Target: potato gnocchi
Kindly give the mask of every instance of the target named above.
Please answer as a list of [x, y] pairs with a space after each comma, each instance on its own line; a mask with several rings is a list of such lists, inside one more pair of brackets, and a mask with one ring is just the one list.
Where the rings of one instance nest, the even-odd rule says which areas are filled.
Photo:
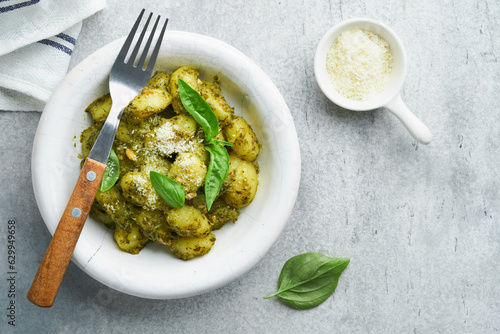
[[[207, 254], [216, 241], [213, 231], [221, 228], [229, 221], [236, 221], [242, 209], [251, 203], [255, 196], [259, 183], [257, 158], [262, 147], [255, 133], [244, 118], [236, 115], [223, 96], [217, 76], [214, 81], [200, 80], [198, 69], [186, 65], [180, 67], [173, 72], [159, 71], [151, 78], [148, 85], [125, 108], [113, 146], [120, 163], [120, 177], [114, 186], [106, 192], [98, 192], [91, 211], [91, 216], [114, 230], [114, 239], [121, 250], [136, 255], [150, 242], [166, 245], [174, 255], [184, 260]], [[232, 143], [233, 147], [226, 147], [229, 153], [229, 172], [210, 210], [207, 209], [203, 188], [210, 157], [204, 146], [204, 134], [201, 128], [183, 106], [179, 96], [178, 78], [184, 80], [208, 102], [218, 119], [220, 126], [217, 139]], [[111, 108], [111, 97], [107, 94], [93, 101], [85, 110], [92, 115], [93, 124], [81, 133], [82, 152], [84, 160], [89, 153]], [[186, 203], [182, 208], [172, 208], [160, 198], [153, 188], [149, 175], [153, 170], [179, 182], [186, 192]]]

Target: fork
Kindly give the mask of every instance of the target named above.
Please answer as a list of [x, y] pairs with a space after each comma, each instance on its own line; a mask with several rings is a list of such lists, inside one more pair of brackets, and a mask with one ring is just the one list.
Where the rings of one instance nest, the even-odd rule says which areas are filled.
[[111, 149], [123, 110], [134, 97], [146, 86], [151, 77], [167, 25], [169, 19], [166, 19], [151, 55], [148, 63], [145, 67], [147, 55], [160, 20], [159, 14], [156, 20], [138, 60], [137, 59], [144, 38], [153, 13], [150, 14], [128, 59], [127, 57], [144, 13], [146, 9], [143, 9], [137, 19], [118, 55], [111, 69], [109, 80], [109, 88], [112, 101], [112, 107], [99, 135], [83, 165], [75, 187], [52, 238], [28, 293], [27, 298], [38, 306], [48, 307], [52, 306], [77, 243], [104, 174]]

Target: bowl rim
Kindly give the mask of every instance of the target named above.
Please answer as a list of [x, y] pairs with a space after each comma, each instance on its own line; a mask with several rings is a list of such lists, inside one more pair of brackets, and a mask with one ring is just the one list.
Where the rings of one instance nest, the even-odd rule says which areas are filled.
[[[206, 258], [209, 254], [196, 260], [197, 265], [204, 266], [200, 273], [208, 272], [208, 265], [213, 262], [218, 265], [215, 272], [203, 281], [186, 282], [182, 287], [166, 287], [162, 290], [156, 286], [141, 282], [140, 286], [131, 286], [127, 277], [133, 280], [147, 278], [137, 271], [113, 272], [112, 278], [102, 274], [113, 263], [101, 261], [99, 256], [90, 255], [85, 243], [79, 240], [72, 258], [74, 263], [93, 278], [114, 289], [131, 295], [153, 299], [174, 299], [192, 296], [212, 291], [238, 278], [255, 266], [270, 249], [279, 237], [291, 214], [297, 197], [301, 174], [301, 163], [299, 146], [295, 126], [289, 110], [283, 97], [269, 77], [250, 59], [237, 49], [224, 42], [208, 36], [188, 32], [171, 30], [166, 37], [175, 43], [185, 44], [188, 58], [190, 52], [199, 51], [197, 44], [202, 44], [217, 53], [205, 61], [217, 64], [222, 58], [229, 63], [223, 66], [234, 68], [234, 74], [239, 75], [251, 85], [257, 87], [255, 91], [270, 91], [266, 96], [249, 96], [259, 103], [268, 106], [267, 114], [262, 124], [274, 141], [268, 148], [270, 156], [280, 161], [281, 183], [285, 190], [281, 199], [277, 199], [279, 206], [272, 209], [279, 213], [272, 225], [257, 219], [244, 211], [246, 219], [262, 226], [268, 234], [263, 237], [260, 245], [243, 245], [235, 251], [245, 253], [245, 263], [237, 263], [238, 254], [230, 254], [223, 258], [211, 259]], [[49, 157], [43, 157], [43, 147], [56, 140], [46, 127], [48, 123], [57, 120], [71, 124], [70, 116], [55, 111], [64, 103], [60, 100], [69, 91], [76, 89], [74, 85], [82, 74], [102, 58], [106, 60], [109, 68], [125, 38], [125, 36], [104, 46], [90, 55], [72, 69], [54, 92], [42, 113], [33, 144], [31, 164], [32, 170], [32, 182], [37, 204], [47, 227], [52, 235], [59, 219], [55, 220], [56, 205], [45, 197], [47, 189], [42, 188], [50, 183], [47, 173], [50, 164]], [[109, 230], [102, 233], [102, 238], [109, 238]], [[87, 219], [82, 236], [89, 225]], [[176, 54], [181, 60], [184, 55], [180, 52]], [[99, 250], [92, 249], [96, 254]], [[187, 285], [192, 283], [193, 287]]]
[[[407, 71], [407, 58], [405, 49], [403, 43], [394, 30], [384, 23], [374, 19], [358, 17], [341, 21], [329, 29], [321, 38], [316, 50], [314, 60], [314, 71], [316, 80], [318, 85], [326, 97], [335, 104], [345, 109], [356, 111], [364, 111], [376, 109], [383, 107], [397, 97], [404, 82]], [[385, 92], [367, 101], [355, 101], [344, 97], [335, 91], [326, 72], [326, 55], [330, 46], [340, 33], [353, 28], [361, 28], [369, 30], [379, 34], [384, 34], [384, 39], [390, 44], [391, 48], [395, 47], [395, 50], [400, 57], [398, 61], [399, 70], [390, 91]]]

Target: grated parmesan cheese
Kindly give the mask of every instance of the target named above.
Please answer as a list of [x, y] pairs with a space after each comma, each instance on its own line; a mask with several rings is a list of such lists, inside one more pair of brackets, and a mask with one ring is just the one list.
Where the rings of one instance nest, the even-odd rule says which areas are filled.
[[340, 34], [331, 46], [327, 54], [327, 58], [326, 65], [330, 80], [339, 94], [351, 100], [364, 101], [371, 99], [382, 92], [385, 88], [389, 80], [389, 76], [392, 68], [392, 55], [390, 47], [386, 41], [373, 32], [361, 29], [353, 29]]
[[143, 198], [145, 202], [145, 206], [152, 208], [155, 208], [157, 203], [159, 203], [160, 199], [156, 192], [153, 188], [151, 183], [148, 177], [142, 173], [135, 173], [133, 178], [137, 187], [136, 190]]
[[196, 156], [192, 155], [184, 155], [182, 159], [177, 159], [178, 165], [181, 169], [183, 173], [184, 178], [187, 178], [187, 181], [192, 183], [199, 188], [203, 183], [204, 179], [203, 175], [196, 173], [196, 171], [205, 169], [203, 164]]
[[159, 153], [165, 156], [170, 156], [174, 153], [180, 153], [185, 152], [189, 150], [193, 144], [192, 140], [187, 140], [179, 137], [178, 134], [179, 131], [175, 125], [169, 122], [165, 122], [154, 131], [154, 135], [157, 141], [150, 142], [149, 146], [153, 146]]
[[183, 155], [180, 159], [179, 157], [176, 161], [178, 165], [179, 166], [186, 170], [189, 170], [193, 166], [199, 162], [196, 156], [192, 155], [188, 154], [190, 155]]

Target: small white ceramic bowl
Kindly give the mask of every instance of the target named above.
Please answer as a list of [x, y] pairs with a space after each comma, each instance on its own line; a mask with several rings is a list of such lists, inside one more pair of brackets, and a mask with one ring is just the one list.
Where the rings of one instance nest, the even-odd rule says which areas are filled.
[[[345, 109], [356, 111], [363, 111], [384, 108], [392, 112], [403, 124], [414, 138], [422, 144], [429, 144], [432, 139], [432, 135], [428, 128], [407, 108], [401, 99], [400, 94], [400, 90], [405, 79], [407, 68], [407, 63], [405, 51], [403, 44], [394, 31], [384, 24], [373, 19], [361, 18], [357, 18], [340, 22], [329, 30], [322, 38], [317, 48], [314, 61], [314, 69], [317, 82], [320, 88], [330, 101]], [[372, 99], [365, 101], [357, 101], [346, 98], [338, 93], [331, 82], [328, 74], [326, 64], [327, 54], [331, 45], [341, 33], [353, 29], [364, 29], [376, 33], [386, 41], [390, 46], [393, 58], [393, 64], [388, 83], [384, 91]]]

